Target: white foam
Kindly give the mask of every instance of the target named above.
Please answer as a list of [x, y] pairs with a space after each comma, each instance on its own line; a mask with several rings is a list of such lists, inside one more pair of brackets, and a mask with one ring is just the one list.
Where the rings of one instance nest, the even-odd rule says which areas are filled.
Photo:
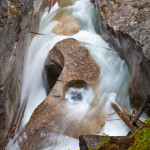
[[104, 105], [105, 114], [107, 114], [107, 121], [104, 126], [102, 132], [101, 130], [100, 136], [103, 132], [104, 133], [111, 136], [123, 136], [127, 135], [127, 134], [129, 131], [128, 127], [127, 127], [117, 114], [115, 112], [111, 106], [111, 103], [115, 103], [117, 105], [116, 101], [116, 97], [117, 97], [116, 93], [104, 93], [101, 99], [101, 104]]
[[61, 150], [59, 149], [64, 150], [78, 150], [79, 148], [79, 140], [77, 140], [77, 139], [62, 135], [52, 134], [50, 134], [50, 136], [51, 137], [47, 137], [47, 141], [48, 139], [49, 138], [49, 140], [52, 146], [48, 146], [42, 150]]
[[[88, 48], [91, 55], [95, 60], [101, 69], [100, 76], [100, 82], [99, 86], [96, 91], [99, 96], [98, 101], [98, 105], [104, 105], [104, 111], [106, 114], [113, 113], [113, 111], [110, 105], [112, 101], [116, 103], [118, 102], [124, 104], [130, 111], [130, 107], [128, 93], [129, 79], [130, 79], [127, 66], [123, 60], [122, 61], [114, 51], [107, 50], [111, 48], [109, 46], [96, 31], [98, 30], [97, 25], [98, 25], [96, 13], [95, 9], [90, 0], [75, 0], [75, 5], [63, 8], [67, 10], [77, 19], [81, 26], [81, 30], [76, 34], [72, 36], [61, 36], [51, 33], [53, 27], [59, 22], [51, 20], [57, 12], [59, 8], [57, 4], [53, 7], [50, 13], [48, 15], [48, 8], [45, 12], [41, 21], [40, 26], [39, 33], [42, 33], [46, 35], [36, 35], [33, 40], [30, 46], [27, 56], [27, 60], [25, 65], [24, 74], [23, 86], [22, 91], [22, 101], [24, 98], [27, 90], [29, 89], [30, 91], [28, 102], [25, 112], [22, 124], [23, 126], [27, 123], [36, 107], [46, 98], [46, 91], [43, 86], [42, 77], [42, 73], [44, 65], [44, 62], [49, 52], [56, 43], [61, 40], [70, 37], [72, 37], [82, 42], [80, 43]], [[74, 102], [71, 100], [69, 91], [66, 94], [66, 98], [69, 99], [66, 106], [70, 111], [69, 115], [63, 117], [65, 118], [78, 117], [83, 118], [88, 110], [93, 99], [93, 95], [92, 91], [84, 91], [84, 89], [80, 89], [84, 95], [83, 102]], [[110, 135], [126, 135], [128, 130], [124, 125], [121, 120], [114, 120], [106, 123], [104, 127], [104, 132]], [[72, 150], [78, 148], [74, 145], [77, 145], [78, 141], [68, 137], [59, 138], [59, 140], [57, 135], [56, 139], [60, 143], [48, 149], [57, 149], [58, 150], [63, 148]], [[118, 117], [113, 115], [110, 119], [115, 119]], [[78, 107], [79, 109], [75, 109]], [[76, 89], [69, 89], [74, 90]]]

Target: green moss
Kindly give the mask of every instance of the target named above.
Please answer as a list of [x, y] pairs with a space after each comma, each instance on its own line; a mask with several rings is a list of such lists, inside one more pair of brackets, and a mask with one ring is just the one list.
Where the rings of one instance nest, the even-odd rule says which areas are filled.
[[121, 31], [122, 35], [124, 39], [127, 39], [131, 36], [129, 34], [124, 31]]
[[100, 138], [98, 144], [96, 145], [98, 146], [93, 149], [88, 149], [91, 150], [98, 150], [103, 146], [108, 147], [109, 145], [110, 137], [107, 135], [103, 133], [102, 136], [104, 136]]
[[145, 125], [144, 125], [140, 128], [136, 130], [136, 132], [129, 138], [134, 138], [134, 144], [127, 150], [149, 150], [150, 148], [150, 117], [149, 119], [145, 120]]
[[99, 148], [103, 146], [105, 143], [105, 146], [109, 144], [110, 137], [108, 135], [104, 134], [102, 135], [105, 136], [99, 139], [99, 143], [97, 145]]
[[10, 2], [14, 2], [14, 0], [9, 0]]
[[128, 150], [126, 149], [131, 150], [150, 150], [150, 118], [146, 120], [145, 119], [145, 124], [143, 126], [136, 130], [136, 131], [129, 139], [128, 137], [124, 138], [113, 138], [115, 139], [108, 137], [110, 136], [105, 136], [100, 138], [97, 147], [96, 147], [90, 150], [98, 150], [103, 149], [110, 150], [114, 150], [118, 149], [119, 150], [121, 149]]
[[115, 3], [113, 4], [117, 4], [120, 8], [121, 7], [121, 3], [120, 2], [116, 0], [111, 0]]
[[137, 15], [136, 17], [135, 15], [135, 18], [138, 24], [141, 24], [142, 22]]
[[115, 144], [111, 144], [106, 148], [109, 150], [116, 149], [114, 148], [120, 149], [118, 148], [120, 147]]
[[17, 7], [13, 8], [9, 7], [9, 9], [12, 15], [19, 15], [19, 9]]
[[14, 14], [12, 15], [17, 15], [18, 13], [18, 9], [16, 8], [14, 8], [12, 12]]
[[10, 2], [15, 4], [17, 2], [14, 0], [9, 0]]

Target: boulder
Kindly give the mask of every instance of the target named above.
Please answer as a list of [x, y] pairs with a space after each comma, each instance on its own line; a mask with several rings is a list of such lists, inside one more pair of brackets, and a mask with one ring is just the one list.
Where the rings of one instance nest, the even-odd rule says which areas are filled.
[[[110, 136], [112, 137], [107, 136], [91, 135], [81, 135], [79, 138], [79, 140], [80, 150], [89, 150], [87, 149], [96, 150], [105, 150], [109, 149], [114, 150], [120, 149], [118, 150], [128, 150], [129, 147], [134, 143], [133, 139], [127, 137], [115, 136]], [[107, 143], [105, 144], [102, 145], [102, 143]], [[103, 146], [100, 146], [98, 145], [100, 144]]]
[[[61, 41], [56, 44], [49, 53], [45, 62], [44, 66], [46, 70], [48, 77], [52, 72], [52, 78], [56, 73], [58, 78], [55, 82], [51, 87], [52, 88], [49, 94], [46, 99], [42, 102], [34, 112], [31, 117], [29, 122], [24, 130], [19, 135], [17, 141], [21, 149], [29, 149], [30, 146], [34, 149], [37, 149], [41, 146], [40, 141], [46, 137], [42, 136], [52, 133], [67, 135], [76, 138], [78, 138], [80, 134], [85, 134], [89, 133], [94, 134], [100, 133], [99, 132], [103, 123], [103, 118], [100, 114], [101, 112], [101, 108], [97, 106], [97, 110], [93, 111], [88, 110], [89, 114], [85, 114], [84, 118], [81, 119], [81, 115], [77, 110], [76, 113], [70, 111], [68, 107], [67, 102], [65, 99], [65, 91], [67, 87], [81, 87], [85, 85], [93, 88], [99, 83], [99, 79], [100, 69], [99, 67], [91, 57], [88, 51], [85, 47], [81, 46], [79, 42], [74, 39], [70, 38]], [[58, 70], [57, 74], [54, 70], [58, 68], [59, 72]], [[26, 133], [26, 138], [22, 136]], [[22, 140], [22, 142], [19, 141], [20, 136]]]
[[56, 0], [60, 8], [69, 6], [73, 4], [73, 0]]
[[150, 8], [150, 4], [149, 0], [134, 0], [130, 1], [122, 0], [95, 0], [95, 5], [96, 5], [99, 18], [100, 27], [100, 31], [102, 36], [114, 49], [120, 56], [121, 58], [125, 60], [128, 66], [131, 78], [130, 83], [129, 94], [132, 107], [138, 109], [147, 97], [148, 93], [150, 93], [150, 17], [149, 12]]
[[68, 16], [63, 16], [62, 18], [58, 19], [58, 24], [53, 28], [52, 32], [58, 35], [72, 35], [78, 32], [79, 32], [80, 28], [80, 26], [76, 19], [72, 16], [70, 15], [66, 15]]
[[99, 67], [91, 57], [88, 52], [87, 48], [84, 47], [80, 45], [80, 43], [76, 40], [71, 38], [60, 41], [54, 47], [49, 53], [48, 57], [46, 59], [45, 63], [44, 68], [52, 68], [50, 67], [54, 64], [59, 67], [62, 71], [58, 79], [63, 81], [64, 82], [69, 83], [70, 81], [77, 80], [82, 80], [86, 82], [87, 84], [92, 85], [96, 84], [98, 81], [99, 74], [100, 70]]

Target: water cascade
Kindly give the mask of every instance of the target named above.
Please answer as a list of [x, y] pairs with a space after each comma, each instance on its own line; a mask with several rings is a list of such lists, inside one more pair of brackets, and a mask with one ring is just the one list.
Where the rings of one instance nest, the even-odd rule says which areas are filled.
[[[94, 7], [90, 0], [72, 0], [72, 4], [68, 6], [59, 8], [57, 2], [48, 14], [48, 8], [46, 9], [41, 21], [40, 26], [38, 33], [41, 33], [45, 35], [36, 35], [33, 40], [28, 51], [27, 56], [24, 72], [24, 76], [22, 92], [22, 102], [28, 90], [29, 92], [28, 102], [26, 108], [22, 122], [22, 128], [26, 125], [30, 118], [33, 112], [40, 103], [47, 97], [46, 90], [43, 84], [42, 75], [45, 60], [48, 54], [48, 53], [57, 42], [70, 37], [76, 39], [81, 42], [81, 44], [87, 48], [90, 54], [95, 60], [101, 69], [100, 74], [99, 84], [97, 88], [93, 91], [90, 87], [75, 88], [71, 87], [66, 90], [65, 99], [66, 99], [67, 107], [70, 112], [68, 115], [64, 116], [64, 121], [65, 125], [73, 117], [78, 117], [79, 120], [85, 118], [90, 111], [95, 112], [95, 117], [102, 114], [98, 111], [95, 110], [102, 108], [102, 113], [107, 121], [99, 132], [99, 134], [105, 133], [110, 135], [119, 136], [123, 136], [128, 133], [128, 129], [124, 123], [120, 120], [118, 120], [118, 115], [109, 115], [115, 113], [111, 107], [111, 101], [119, 105], [123, 104], [128, 109], [129, 113], [131, 110], [129, 102], [128, 90], [130, 77], [128, 71], [126, 63], [122, 60], [118, 56], [101, 37], [99, 34], [97, 17], [95, 8]], [[60, 18], [67, 14], [72, 15], [78, 22], [80, 26], [80, 30], [79, 32], [69, 36], [57, 35], [52, 32], [53, 28], [59, 23], [56, 18]], [[64, 150], [68, 149], [73, 150], [77, 150], [79, 146], [78, 140], [64, 135], [51, 134], [46, 136], [53, 145], [47, 146], [46, 150], [52, 149], [60, 150], [58, 149]], [[89, 111], [90, 105], [94, 100], [96, 105], [94, 105]]]

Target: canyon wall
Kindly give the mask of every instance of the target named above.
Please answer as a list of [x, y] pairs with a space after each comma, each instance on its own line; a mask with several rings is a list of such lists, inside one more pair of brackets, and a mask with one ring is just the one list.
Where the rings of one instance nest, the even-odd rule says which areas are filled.
[[[100, 31], [102, 36], [111, 46], [119, 55], [121, 58], [125, 60], [128, 66], [131, 78], [130, 83], [129, 94], [132, 107], [138, 109], [147, 97], [148, 93], [150, 93], [150, 4], [149, 0], [134, 0], [130, 1], [122, 0], [92, 0], [91, 2], [95, 3], [95, 4], [99, 18]], [[148, 113], [150, 113], [149, 111], [148, 109]]]
[[28, 47], [34, 35], [29, 32], [32, 31], [37, 31], [39, 26], [41, 16], [44, 12], [46, 6], [48, 6], [50, 1], [46, 0], [11, 0], [5, 1], [7, 0], [1, 0], [0, 3], [0, 145], [0, 149], [4, 144], [3, 142], [11, 128], [14, 126], [15, 119], [17, 118], [18, 111], [20, 106], [21, 92], [23, 73], [24, 62]]

